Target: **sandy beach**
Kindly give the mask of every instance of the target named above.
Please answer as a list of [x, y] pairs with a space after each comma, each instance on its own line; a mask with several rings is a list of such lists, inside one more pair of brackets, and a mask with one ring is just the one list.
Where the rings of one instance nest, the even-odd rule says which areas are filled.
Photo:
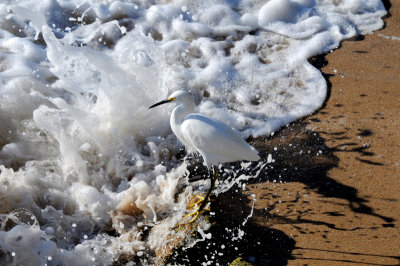
[[[243, 188], [232, 189], [218, 197], [213, 208], [216, 212], [215, 225], [211, 230], [215, 247], [225, 246], [221, 253], [221, 262], [228, 263], [238, 257], [257, 265], [399, 265], [400, 261], [400, 121], [398, 116], [400, 93], [400, 1], [384, 1], [389, 14], [385, 20], [385, 28], [372, 34], [344, 41], [340, 48], [326, 55], [313, 58], [309, 61], [319, 67], [326, 77], [329, 88], [329, 95], [324, 106], [315, 114], [288, 126], [267, 139], [257, 139], [252, 142], [266, 159], [270, 153], [274, 161], [263, 170], [257, 180], [252, 180]], [[199, 243], [195, 248], [184, 251], [190, 256], [202, 256], [207, 253], [208, 245]], [[240, 229], [246, 233], [237, 240], [230, 240], [240, 234]]]

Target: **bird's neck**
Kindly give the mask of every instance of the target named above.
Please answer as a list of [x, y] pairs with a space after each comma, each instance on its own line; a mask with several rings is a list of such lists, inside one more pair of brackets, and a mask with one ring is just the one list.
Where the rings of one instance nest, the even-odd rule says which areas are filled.
[[192, 104], [181, 104], [174, 108], [174, 109], [171, 114], [170, 121], [171, 126], [176, 125], [180, 125], [183, 121], [185, 117], [189, 114], [193, 112], [194, 108], [194, 103]]

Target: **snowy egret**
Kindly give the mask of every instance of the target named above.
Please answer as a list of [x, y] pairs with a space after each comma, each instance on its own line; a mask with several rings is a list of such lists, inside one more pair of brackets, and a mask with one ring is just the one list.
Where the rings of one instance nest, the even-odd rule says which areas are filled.
[[[193, 113], [195, 104], [189, 93], [182, 91], [176, 91], [170, 95], [167, 99], [159, 102], [149, 107], [149, 109], [170, 102], [175, 102], [177, 105], [172, 112], [170, 118], [170, 122], [171, 128], [177, 137], [185, 146], [189, 153], [198, 152], [202, 155], [205, 164], [209, 170], [209, 176], [211, 180], [211, 185], [205, 197], [195, 204], [201, 203], [200, 207], [190, 215], [194, 217], [190, 222], [196, 220], [207, 203], [208, 198], [214, 188], [216, 180], [218, 179], [218, 171], [216, 166], [222, 163], [240, 161], [240, 160], [255, 161], [259, 160], [258, 152], [251, 146], [235, 131], [232, 128], [220, 121], [203, 115]], [[214, 177], [211, 173], [213, 167]]]

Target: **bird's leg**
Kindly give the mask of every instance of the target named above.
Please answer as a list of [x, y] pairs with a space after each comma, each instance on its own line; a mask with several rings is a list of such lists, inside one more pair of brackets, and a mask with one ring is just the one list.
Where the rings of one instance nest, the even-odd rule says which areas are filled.
[[207, 193], [203, 200], [202, 199], [202, 203], [199, 208], [198, 211], [199, 212], [205, 207], [208, 201], [208, 199], [211, 193], [215, 187], [216, 180], [218, 179], [218, 170], [216, 166], [213, 166], [214, 173], [214, 177], [213, 177], [210, 169], [209, 176], [211, 180], [211, 184], [210, 188]]
[[[194, 212], [187, 215], [188, 216], [193, 216], [193, 217], [190, 221], [190, 223], [193, 223], [199, 216], [201, 211], [204, 209], [208, 202], [208, 199], [211, 193], [215, 187], [216, 180], [218, 179], [218, 170], [216, 166], [213, 166], [214, 174], [213, 176], [212, 171], [210, 168], [209, 173], [209, 177], [211, 180], [211, 185], [209, 190], [204, 198], [200, 197], [200, 200], [194, 203], [194, 205], [196, 205], [201, 202], [201, 204], [199, 208], [195, 211]], [[204, 210], [208, 210], [210, 209], [206, 209]]]

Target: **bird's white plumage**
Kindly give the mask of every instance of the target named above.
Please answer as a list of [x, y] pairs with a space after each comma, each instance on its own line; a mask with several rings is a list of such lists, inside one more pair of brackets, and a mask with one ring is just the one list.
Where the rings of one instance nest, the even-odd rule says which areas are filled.
[[180, 127], [182, 134], [187, 142], [203, 156], [205, 163], [208, 167], [222, 163], [243, 160], [250, 160], [248, 161], [260, 160], [256, 150], [244, 141], [242, 137], [225, 124], [217, 120], [209, 118], [205, 116], [196, 114], [190, 114], [185, 117]]
[[256, 150], [246, 142], [243, 139], [239, 134], [227, 125], [217, 120], [198, 114], [192, 113], [195, 105], [192, 99], [188, 93], [183, 91], [177, 91], [170, 95], [169, 99], [177, 103], [177, 105], [171, 114], [170, 124], [173, 131], [178, 138], [186, 147], [190, 151], [198, 151], [202, 156], [206, 165], [210, 168], [213, 165], [217, 165], [221, 163], [238, 161], [241, 160], [256, 161], [260, 159]]

